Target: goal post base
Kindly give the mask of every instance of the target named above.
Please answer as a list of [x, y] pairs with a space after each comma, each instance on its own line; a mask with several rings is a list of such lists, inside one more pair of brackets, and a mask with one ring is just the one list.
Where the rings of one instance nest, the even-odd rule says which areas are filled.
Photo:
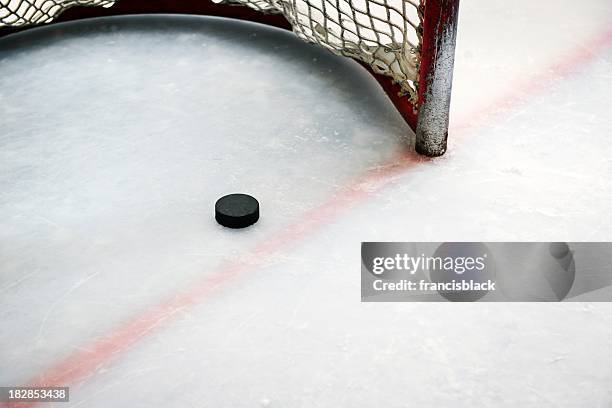
[[415, 145], [415, 151], [419, 154], [429, 157], [438, 157], [444, 155], [447, 149], [447, 145], [448, 131], [441, 134], [433, 134], [422, 131], [417, 133]]

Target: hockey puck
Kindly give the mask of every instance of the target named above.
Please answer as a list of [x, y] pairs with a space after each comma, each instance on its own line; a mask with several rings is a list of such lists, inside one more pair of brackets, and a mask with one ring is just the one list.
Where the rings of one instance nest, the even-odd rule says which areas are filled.
[[238, 229], [247, 227], [257, 222], [259, 218], [259, 203], [254, 197], [244, 194], [230, 194], [220, 198], [215, 205], [215, 218], [218, 223], [225, 227]]

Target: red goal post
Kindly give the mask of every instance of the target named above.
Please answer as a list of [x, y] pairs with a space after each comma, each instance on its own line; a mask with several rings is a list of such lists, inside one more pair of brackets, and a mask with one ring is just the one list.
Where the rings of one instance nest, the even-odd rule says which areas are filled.
[[416, 134], [415, 148], [418, 153], [433, 157], [442, 155], [446, 151], [448, 130], [459, 0], [224, 0], [220, 3], [206, 0], [0, 0], [0, 36], [23, 30], [38, 24], [112, 15], [165, 13], [193, 14], [229, 17], [262, 23], [294, 31], [301, 39], [321, 45], [335, 53], [356, 59], [375, 77], [403, 117]]

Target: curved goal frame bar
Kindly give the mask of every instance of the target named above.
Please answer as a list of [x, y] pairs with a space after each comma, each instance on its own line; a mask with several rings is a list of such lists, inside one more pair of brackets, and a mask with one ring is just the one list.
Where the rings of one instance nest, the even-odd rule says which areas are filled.
[[[361, 63], [377, 80], [404, 119], [416, 133], [415, 149], [419, 153], [431, 157], [440, 156], [446, 151], [447, 145], [449, 118], [458, 15], [459, 0], [420, 0], [420, 12], [422, 16], [420, 60], [418, 79], [418, 100], [415, 106], [407, 97], [402, 95], [401, 88], [389, 77], [375, 73], [367, 64]], [[241, 5], [216, 4], [209, 0], [121, 0], [111, 7], [91, 7], [75, 6], [63, 12], [52, 23], [97, 17], [133, 14], [188, 14], [226, 17], [256, 22], [281, 28], [291, 30], [291, 26], [283, 16], [278, 14], [266, 14]], [[31, 28], [32, 26], [0, 27], [0, 37]]]

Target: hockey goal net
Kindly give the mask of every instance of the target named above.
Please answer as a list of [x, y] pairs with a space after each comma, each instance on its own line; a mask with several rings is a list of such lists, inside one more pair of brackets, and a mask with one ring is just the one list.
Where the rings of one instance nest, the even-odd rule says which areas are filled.
[[[261, 14], [258, 21], [292, 29], [301, 39], [322, 46], [335, 53], [358, 60], [375, 75], [400, 112], [416, 133], [416, 151], [429, 156], [437, 156], [444, 153], [446, 145], [458, 5], [459, 0], [215, 0], [140, 0], [0, 0], [0, 29], [11, 30], [52, 22], [66, 12], [65, 20], [98, 15], [161, 12], [188, 12], [202, 14], [225, 15], [248, 19], [249, 15], [226, 5], [243, 5]], [[91, 11], [96, 8], [113, 9], [110, 13]], [[286, 21], [281, 23], [277, 15], [282, 15]], [[88, 11], [76, 6], [89, 6]]]

